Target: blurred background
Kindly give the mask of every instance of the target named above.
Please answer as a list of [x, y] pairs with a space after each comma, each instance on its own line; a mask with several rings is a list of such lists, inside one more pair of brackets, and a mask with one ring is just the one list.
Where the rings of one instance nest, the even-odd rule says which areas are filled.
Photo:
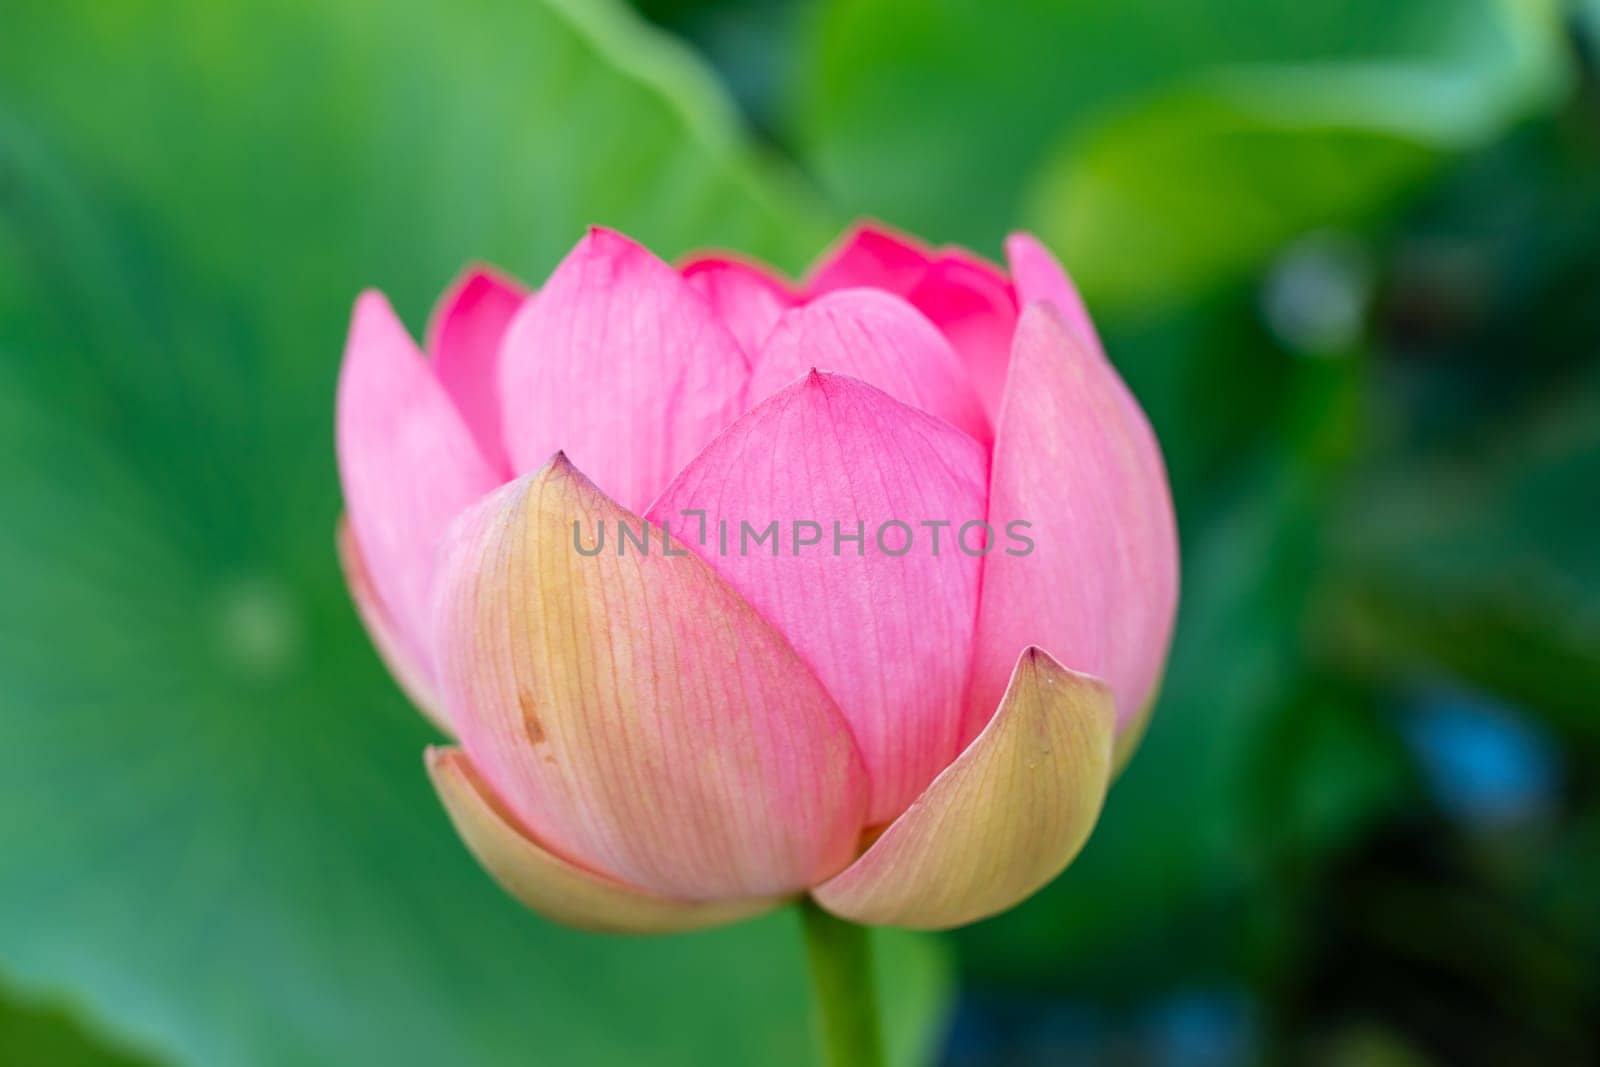
[[433, 737], [382, 671], [350, 608], [334, 561], [333, 385], [351, 299], [380, 285], [418, 331], [432, 298], [467, 260], [487, 259], [536, 282], [591, 221], [620, 227], [665, 255], [720, 244], [799, 270], [847, 220], [864, 215], [995, 256], [1009, 227], [1033, 228], [1066, 259], [1165, 446], [1178, 504], [1186, 575], [1176, 645], [1152, 730], [1079, 862], [1023, 908], [952, 935], [879, 937], [894, 1057], [899, 1064], [1570, 1064], [1600, 1062], [1600, 81], [1600, 4], [1542, 0], [1028, 0], [638, 1], [424, 0], [9, 0], [0, 11], [0, 1064], [804, 1064], [811, 1053], [799, 938], [790, 914], [701, 935], [636, 941], [572, 934], [518, 910], [469, 861], [424, 782], [419, 752]]

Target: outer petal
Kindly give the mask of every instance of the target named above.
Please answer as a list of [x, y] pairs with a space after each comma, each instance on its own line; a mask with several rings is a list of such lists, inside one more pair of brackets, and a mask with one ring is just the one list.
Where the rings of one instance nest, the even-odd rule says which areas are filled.
[[1020, 320], [992, 464], [989, 521], [1003, 531], [1020, 522], [1034, 547], [993, 553], [985, 561], [968, 735], [981, 727], [1020, 649], [1036, 643], [1069, 666], [1107, 679], [1115, 696], [1120, 729], [1136, 721], [1153, 694], [1169, 644], [1177, 596], [1177, 540], [1170, 495], [1154, 436], [1110, 365], [1069, 329], [1051, 303], [1027, 305]]
[[518, 313], [505, 339], [501, 370], [501, 401], [507, 448], [516, 472], [532, 471], [557, 449], [563, 450], [625, 506], [641, 510], [701, 447], [738, 415], [748, 370], [742, 350], [702, 298], [671, 268], [622, 235], [597, 227], [567, 256], [538, 295]]
[[954, 349], [933, 325], [904, 299], [879, 290], [849, 289], [836, 291], [786, 313], [772, 331], [754, 366], [747, 400], [753, 403], [765, 399], [812, 369], [842, 373], [874, 385], [900, 401], [945, 419], [980, 442], [991, 440], [991, 427]]
[[782, 903], [781, 898], [697, 902], [677, 900], [652, 894], [582, 868], [545, 849], [516, 825], [515, 817], [505, 808], [458, 748], [430, 748], [426, 754], [427, 770], [455, 828], [482, 865], [507, 892], [532, 909], [565, 925], [596, 931], [622, 933], [659, 933], [689, 930], [723, 924], [756, 915]]
[[1113, 720], [1110, 692], [1098, 679], [1068, 671], [1039, 650], [1030, 648], [1020, 658], [1002, 703], [982, 733], [874, 843], [853, 865], [812, 892], [826, 909], [859, 923], [945, 929], [987, 917], [1017, 904], [1059, 874], [1083, 847], [1098, 817], [1111, 773]]
[[752, 361], [783, 312], [798, 299], [784, 280], [757, 267], [733, 258], [718, 256], [702, 256], [690, 260], [681, 267], [681, 272], [691, 288], [703, 296]]
[[991, 424], [997, 420], [1017, 317], [1017, 300], [1005, 276], [989, 264], [968, 255], [948, 251], [936, 256], [908, 299], [948, 338], [961, 360]]
[[[440, 680], [464, 748], [499, 796], [542, 843], [585, 866], [662, 895], [697, 900], [771, 895], [801, 888], [847, 863], [862, 820], [867, 781], [847, 725], [825, 690], [779, 634], [691, 552], [663, 556], [660, 533], [615, 504], [558, 454], [543, 470], [505, 486], [468, 514], [457, 528], [441, 574], [438, 635]], [[620, 525], [653, 542], [651, 554], [618, 554]], [[607, 550], [584, 556], [574, 539], [590, 549], [603, 527]]]
[[875, 223], [866, 222], [858, 224], [845, 233], [837, 243], [823, 254], [808, 274], [804, 287], [805, 296], [810, 299], [835, 290], [847, 288], [878, 288], [901, 295], [909, 293], [921, 279], [930, 259], [930, 251], [917, 240]]
[[1018, 231], [1006, 240], [1006, 252], [1019, 307], [1037, 301], [1047, 301], [1054, 305], [1072, 331], [1089, 345], [1094, 352], [1103, 356], [1103, 347], [1081, 296], [1073, 282], [1051, 252], [1032, 235]]
[[335, 534], [337, 551], [348, 589], [358, 613], [383, 662], [409, 699], [444, 731], [450, 733], [451, 727], [434, 689], [430, 670], [415, 658], [416, 654], [400, 634], [393, 619], [372, 584], [368, 571], [351, 534], [347, 520], [342, 517], [337, 522]]
[[[984, 515], [985, 452], [970, 437], [858, 380], [813, 372], [757, 407], [706, 448], [652, 507], [652, 519], [669, 525], [787, 637], [829, 689], [849, 720], [873, 781], [869, 822], [893, 819], [957, 752], [960, 714], [971, 644], [980, 560], [959, 550], [957, 528]], [[775, 539], [762, 544], [743, 540], [746, 521], [756, 536], [775, 523]], [[947, 522], [935, 556], [926, 522]], [[862, 544], [835, 541], [835, 522], [847, 536], [864, 531]], [[705, 512], [708, 536], [702, 538], [692, 514]], [[967, 543], [981, 550], [983, 531], [973, 529]], [[725, 521], [730, 535], [726, 550], [718, 523]], [[900, 552], [908, 533], [915, 538], [909, 551]], [[882, 525], [893, 520], [910, 526], [904, 530]], [[814, 534], [821, 543], [796, 547]]]
[[[1021, 302], [1046, 301], [1057, 309], [1073, 332], [1097, 355], [1105, 359], [1105, 351], [1079, 291], [1055, 256], [1033, 236], [1022, 232], [1011, 234], [1006, 243], [1007, 255]], [[1152, 507], [1171, 510], [1165, 466], [1158, 443], [1138, 402], [1114, 370], [1109, 371], [1123, 411], [1123, 421], [1131, 427], [1146, 485], [1160, 484], [1160, 492], [1153, 494]], [[1144, 733], [1159, 684], [1158, 677], [1140, 707], [1133, 709], [1134, 722], [1124, 717], [1118, 739], [1118, 769], [1126, 764]], [[1175, 544], [1170, 577], [1174, 609], [1178, 576]], [[1170, 633], [1159, 642], [1163, 649]]]
[[498, 378], [499, 349], [506, 330], [528, 293], [523, 285], [484, 266], [473, 266], [459, 277], [437, 304], [428, 326], [426, 346], [437, 376], [472, 431], [484, 456], [509, 478], [510, 468], [502, 438]]
[[349, 521], [373, 588], [393, 620], [394, 641], [424, 674], [429, 668], [425, 649], [438, 541], [456, 515], [502, 481], [479, 451], [460, 415], [382, 295], [369, 291], [357, 301], [338, 388], [336, 430], [339, 466]]

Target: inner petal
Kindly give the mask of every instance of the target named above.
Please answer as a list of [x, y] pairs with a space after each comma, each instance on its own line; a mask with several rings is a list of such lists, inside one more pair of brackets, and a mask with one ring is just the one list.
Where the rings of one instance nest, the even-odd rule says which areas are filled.
[[786, 313], [773, 329], [754, 366], [746, 404], [754, 405], [813, 369], [845, 374], [876, 386], [898, 400], [944, 419], [985, 445], [993, 438], [991, 424], [954, 348], [931, 322], [902, 298], [877, 289], [847, 289], [831, 293]]

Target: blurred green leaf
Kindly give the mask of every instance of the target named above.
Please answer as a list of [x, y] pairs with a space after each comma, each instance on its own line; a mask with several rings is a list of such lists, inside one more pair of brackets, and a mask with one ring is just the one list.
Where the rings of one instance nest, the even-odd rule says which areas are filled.
[[[822, 218], [804, 195], [743, 148], [726, 106], [691, 59], [610, 7], [527, 0], [473, 3], [80, 3], [7, 5], [0, 23], [0, 586], [0, 968], [26, 992], [68, 992], [101, 1025], [152, 1054], [186, 1063], [803, 1063], [811, 1049], [799, 942], [790, 915], [692, 937], [624, 941], [554, 929], [506, 900], [456, 841], [424, 780], [419, 754], [432, 735], [386, 679], [350, 610], [333, 559], [332, 390], [349, 306], [360, 286], [381, 285], [416, 327], [432, 297], [468, 258], [483, 257], [537, 279], [592, 221], [620, 226], [669, 256], [698, 243], [724, 243], [793, 266], [823, 243]], [[891, 937], [882, 963], [899, 1063], [925, 1052], [946, 996], [938, 943]]]
[[[1088, 294], [1118, 306], [1171, 302], [1250, 267], [1302, 232], [1325, 226], [1359, 226], [1427, 173], [1443, 152], [1483, 144], [1505, 127], [1530, 100], [1553, 87], [1556, 49], [1546, 22], [1509, 21], [1513, 7], [1501, 4], [1503, 40], [1439, 55], [1218, 69], [1164, 91], [1062, 142], [1031, 190], [1027, 214], [1033, 225], [1073, 263]], [[1549, 58], [1542, 64], [1534, 45], [1543, 38]], [[1532, 19], [1530, 4], [1515, 8]]]
[[[1437, 158], [1430, 142], [1417, 139], [1402, 123], [1389, 124], [1389, 93], [1409, 91], [1375, 74], [1368, 85], [1338, 85], [1341, 80], [1314, 71], [1244, 72], [1168, 92], [1065, 146], [1038, 177], [1025, 212], [1029, 225], [1075, 266], [1075, 276], [1090, 300], [1109, 311], [1177, 302], [1260, 263], [1293, 238], [1317, 226], [1363, 224], [1398, 191], [1415, 182]], [[1295, 98], [1294, 89], [1312, 84], [1324, 85], [1340, 106], [1325, 109]]]
[[1600, 377], [1590, 365], [1552, 384], [1520, 409], [1463, 428], [1465, 440], [1451, 439], [1419, 455], [1378, 451], [1338, 517], [1340, 552], [1335, 561], [1341, 580], [1324, 627], [1352, 673], [1383, 678], [1439, 670], [1534, 709], [1581, 753], [1600, 750], [1600, 555], [1595, 552], [1600, 511]]
[[23, 1065], [42, 1064], [51, 1067], [142, 1067], [145, 1062], [110, 1047], [84, 1031], [70, 1013], [60, 1006], [38, 1004], [17, 999], [0, 990], [0, 1063]]
[[[1326, 92], [1336, 105], [1347, 95], [1385, 96], [1397, 115], [1432, 107], [1429, 119], [1457, 131], [1488, 130], [1551, 92], [1566, 76], [1556, 6], [1548, 0], [1368, 0], [1313, 5], [1289, 0], [1231, 0], [1199, 6], [1182, 0], [1135, 0], [1111, 5], [1030, 0], [999, 11], [977, 0], [832, 0], [815, 20], [801, 63], [803, 80], [794, 107], [799, 152], [848, 211], [880, 214], [930, 236], [993, 249], [1027, 197], [1048, 223], [1063, 209], [1037, 206], [1047, 196], [1033, 177], [1044, 164], [1057, 182], [1090, 127], [1137, 104], [1156, 107], [1156, 118], [1136, 118], [1129, 134], [1103, 133], [1094, 140], [1097, 153], [1124, 157], [1116, 178], [1147, 164], [1166, 167], [1138, 178], [1143, 190], [1163, 182], [1179, 187], [1210, 186], [1222, 179], [1214, 149], [1189, 159], [1151, 143], [1182, 116], [1173, 112], [1216, 105], [1159, 103], [1159, 94], [1226, 66], [1282, 68], [1286, 72], [1253, 89], [1270, 97], [1256, 102], [1258, 113]], [[1199, 118], [1225, 135], [1242, 120], [1236, 104]], [[1328, 128], [1328, 98], [1300, 113], [1293, 125]], [[1430, 100], [1412, 97], [1421, 84]], [[1199, 208], [1199, 188], [1187, 195]]]

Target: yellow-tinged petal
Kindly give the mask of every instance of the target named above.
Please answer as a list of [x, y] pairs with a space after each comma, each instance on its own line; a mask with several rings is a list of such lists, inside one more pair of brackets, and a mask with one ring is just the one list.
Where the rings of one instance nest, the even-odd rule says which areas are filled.
[[750, 917], [783, 904], [783, 897], [702, 902], [681, 901], [658, 896], [584, 869], [543, 848], [517, 826], [458, 748], [430, 748], [425, 755], [429, 774], [457, 832], [482, 865], [509, 894], [546, 917], [571, 927], [613, 933], [662, 933], [716, 926]]
[[848, 723], [821, 683], [777, 630], [704, 562], [679, 544], [667, 552], [661, 531], [617, 505], [559, 454], [539, 472], [510, 483], [467, 511], [446, 542], [438, 585], [437, 674], [462, 746], [496, 794], [540, 842], [589, 868], [663, 896], [697, 901], [794, 893], [842, 869], [850, 860], [865, 816], [868, 780]]
[[1065, 669], [1040, 649], [1023, 651], [998, 710], [978, 737], [850, 867], [813, 890], [813, 896], [829, 911], [856, 922], [927, 929], [947, 928], [975, 921], [1012, 907], [1055, 877], [1080, 851], [1097, 819], [1111, 774], [1115, 717], [1110, 690], [1101, 680]]
[[341, 517], [335, 526], [337, 552], [354, 605], [381, 659], [408, 698], [437, 726], [447, 734], [452, 732], [427, 669], [417, 653], [401, 635], [373, 584], [360, 550], [351, 534], [347, 519]]

